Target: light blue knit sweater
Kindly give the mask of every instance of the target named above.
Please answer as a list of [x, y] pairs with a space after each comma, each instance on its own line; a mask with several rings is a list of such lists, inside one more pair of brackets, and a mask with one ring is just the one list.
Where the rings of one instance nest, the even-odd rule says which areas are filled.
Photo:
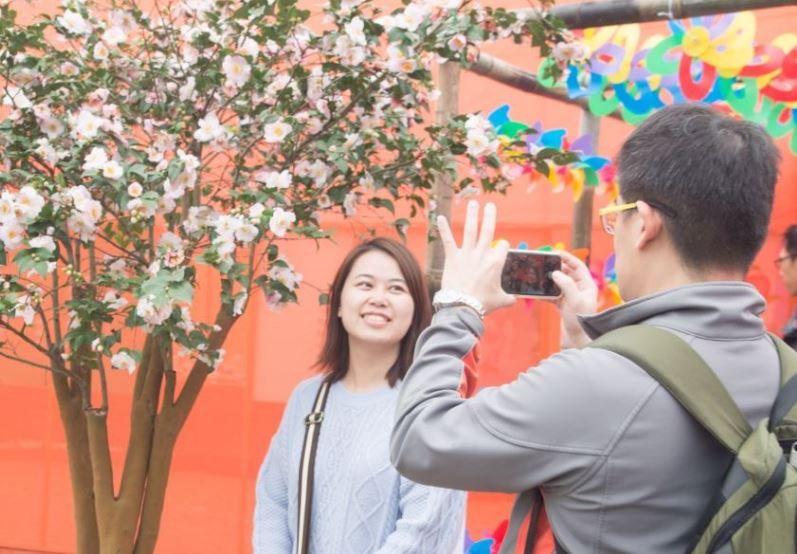
[[[338, 381], [330, 389], [317, 449], [312, 513], [310, 554], [453, 554], [462, 552], [464, 525], [465, 493], [416, 484], [400, 476], [390, 463], [388, 446], [398, 394], [398, 387], [357, 394], [350, 392]], [[291, 396], [258, 477], [254, 518], [253, 546], [255, 554], [291, 554], [296, 534], [299, 465], [305, 429], [304, 418], [310, 411], [320, 383], [320, 376], [301, 382]]]

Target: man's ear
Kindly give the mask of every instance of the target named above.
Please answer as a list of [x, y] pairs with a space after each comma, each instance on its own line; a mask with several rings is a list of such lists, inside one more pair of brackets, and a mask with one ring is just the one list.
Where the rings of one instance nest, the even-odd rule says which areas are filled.
[[637, 248], [642, 249], [662, 234], [664, 225], [662, 214], [643, 201], [637, 201], [637, 209], [640, 220], [640, 230], [636, 245]]

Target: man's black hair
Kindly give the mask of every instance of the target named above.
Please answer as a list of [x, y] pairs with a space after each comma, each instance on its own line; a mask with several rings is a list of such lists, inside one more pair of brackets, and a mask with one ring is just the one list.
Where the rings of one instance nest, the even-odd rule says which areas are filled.
[[696, 104], [682, 104], [667, 107], [654, 114], [634, 130], [622, 147], [618, 157], [618, 176], [621, 196], [625, 202], [647, 200], [660, 205], [665, 220], [665, 228], [686, 266], [692, 269], [747, 270], [766, 239], [778, 172], [779, 153], [771, 138], [759, 125], [730, 117], [714, 109]]
[[797, 257], [797, 225], [792, 225], [784, 232], [784, 245], [785, 249], [789, 256]]

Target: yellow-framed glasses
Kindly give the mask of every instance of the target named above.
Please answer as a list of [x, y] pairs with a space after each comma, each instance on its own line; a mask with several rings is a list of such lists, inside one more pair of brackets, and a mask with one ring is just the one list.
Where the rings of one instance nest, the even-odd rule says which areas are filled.
[[614, 235], [617, 218], [620, 213], [637, 208], [637, 202], [630, 202], [632, 203], [618, 204], [613, 204], [600, 209], [598, 212], [602, 226], [605, 232], [610, 235]]
[[[638, 208], [638, 201], [634, 202], [619, 204], [612, 204], [600, 209], [598, 212], [604, 231], [610, 235], [614, 235], [617, 218], [619, 213]], [[658, 202], [645, 200], [645, 203], [671, 218], [676, 218], [676, 212], [672, 209]]]

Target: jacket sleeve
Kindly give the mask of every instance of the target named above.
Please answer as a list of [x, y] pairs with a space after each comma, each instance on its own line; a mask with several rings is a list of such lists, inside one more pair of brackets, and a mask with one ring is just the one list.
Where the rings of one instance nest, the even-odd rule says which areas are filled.
[[278, 429], [272, 439], [268, 452], [260, 469], [257, 480], [253, 532], [253, 554], [292, 554], [293, 544], [288, 519], [288, 475], [290, 471], [290, 455], [288, 447], [288, 438], [297, 416], [297, 396], [295, 391], [289, 400]]
[[599, 381], [600, 372], [581, 372], [586, 362], [601, 364], [607, 356], [617, 356], [608, 352], [567, 350], [548, 359], [532, 370], [523, 373], [511, 384], [483, 389], [470, 399], [465, 399], [456, 391], [462, 379], [463, 359], [472, 349], [483, 329], [480, 319], [467, 308], [448, 308], [436, 313], [430, 326], [419, 338], [413, 364], [404, 380], [397, 407], [396, 421], [391, 438], [391, 459], [400, 473], [417, 482], [454, 489], [512, 492], [519, 492], [541, 485], [562, 490], [574, 486], [590, 468], [603, 460], [624, 428], [621, 424], [634, 407], [622, 402], [610, 407], [607, 394], [596, 400], [594, 390], [607, 384]]
[[465, 493], [461, 492], [422, 485], [401, 477], [400, 482], [399, 517], [395, 529], [387, 538], [385, 542], [374, 554], [412, 554], [422, 552], [433, 552], [442, 554], [461, 553], [463, 549], [465, 504]]

